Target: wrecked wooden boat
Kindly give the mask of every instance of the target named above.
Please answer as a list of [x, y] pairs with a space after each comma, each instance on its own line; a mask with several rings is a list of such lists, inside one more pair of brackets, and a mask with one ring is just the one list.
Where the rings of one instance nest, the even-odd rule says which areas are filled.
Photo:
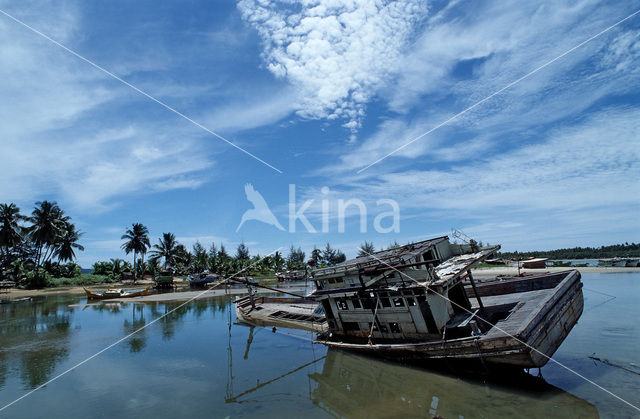
[[[317, 342], [330, 346], [398, 359], [465, 361], [479, 362], [485, 365], [527, 368], [544, 366], [576, 323], [583, 310], [582, 282], [576, 270], [486, 283], [479, 286], [472, 277], [471, 268], [496, 252], [500, 246], [479, 249], [465, 244], [452, 244], [445, 236], [419, 242], [357, 258], [333, 267], [318, 269], [312, 273], [317, 288], [310, 296], [323, 305], [328, 324], [328, 331], [318, 337]], [[465, 288], [464, 281], [469, 281], [471, 287]]]
[[328, 328], [322, 306], [315, 301], [311, 299], [296, 297], [280, 297], [256, 296], [252, 294], [235, 299], [235, 307], [237, 319], [245, 323], [262, 327], [269, 326], [291, 328], [310, 331], [319, 333], [326, 332]]
[[110, 289], [103, 292], [95, 292], [87, 289], [83, 287], [88, 299], [106, 299], [125, 298], [129, 298], [147, 295], [151, 287], [150, 285], [144, 289], [136, 290]]

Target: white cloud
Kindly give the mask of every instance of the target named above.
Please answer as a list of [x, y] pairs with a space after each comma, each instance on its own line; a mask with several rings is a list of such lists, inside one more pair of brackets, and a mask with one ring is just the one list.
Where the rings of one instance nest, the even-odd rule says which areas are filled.
[[[149, 123], [122, 110], [113, 115], [114, 108], [131, 105], [131, 99], [151, 108], [156, 106], [46, 40], [5, 18], [0, 21], [0, 95], [4, 100], [0, 101], [0, 139], [2, 150], [0, 164], [3, 168], [3, 179], [0, 183], [0, 194], [4, 200], [32, 203], [34, 197], [53, 197], [78, 208], [94, 210], [108, 208], [124, 195], [182, 188], [195, 188], [206, 180], [198, 173], [212, 164], [194, 129], [186, 124], [175, 125], [168, 121]], [[16, 15], [73, 47], [80, 20], [71, 8], [27, 8]]]
[[[640, 223], [632, 215], [640, 206], [640, 110], [631, 108], [608, 110], [547, 134], [540, 143], [525, 145], [466, 165], [386, 173], [364, 181], [356, 176], [347, 181], [354, 190], [365, 191], [369, 199], [392, 198], [399, 202], [403, 218], [408, 215], [417, 214], [427, 218], [437, 215], [444, 218], [473, 219], [496, 228], [488, 235], [489, 228], [470, 227], [468, 233], [482, 232], [489, 240], [496, 242], [502, 240], [499, 235], [517, 233], [513, 243], [522, 243], [523, 237], [529, 235], [536, 238], [536, 244], [553, 238], [557, 244], [561, 236], [567, 243], [591, 237], [590, 243], [597, 241], [592, 237], [618, 237], [640, 233]], [[504, 223], [523, 224], [523, 228], [504, 227]]]
[[263, 55], [269, 70], [278, 77], [285, 78], [299, 90], [299, 114], [309, 118], [346, 119], [344, 126], [355, 132], [359, 128], [365, 112], [365, 106], [394, 71], [402, 50], [417, 24], [427, 12], [426, 2], [418, 0], [391, 2], [336, 0], [327, 1], [307, 0], [298, 2], [271, 0], [240, 0], [238, 5], [244, 19], [257, 29], [264, 42], [265, 49]]
[[[398, 76], [383, 93], [391, 109], [402, 115], [381, 122], [374, 133], [349, 149], [340, 151], [334, 162], [318, 172], [354, 171], [364, 167], [432, 129], [461, 111], [578, 44], [624, 16], [625, 12], [609, 4], [585, 1], [575, 4], [549, 4], [503, 2], [481, 6], [455, 4], [431, 18], [411, 51], [402, 56]], [[636, 92], [640, 75], [640, 47], [637, 30], [621, 26], [578, 49], [513, 87], [395, 153], [389, 158], [367, 170], [375, 172], [420, 161], [421, 165], [442, 161], [466, 160], [475, 149], [480, 156], [516, 136], [527, 138], [533, 133], [544, 132], [555, 124], [582, 116], [605, 98]]]

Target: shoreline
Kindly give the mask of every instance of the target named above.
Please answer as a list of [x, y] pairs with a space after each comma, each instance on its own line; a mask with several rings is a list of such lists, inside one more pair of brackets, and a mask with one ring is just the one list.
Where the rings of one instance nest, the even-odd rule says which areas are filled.
[[[188, 300], [202, 293], [204, 294], [196, 298], [211, 298], [225, 295], [224, 288], [208, 290], [203, 293], [204, 289], [191, 289], [186, 287], [182, 290], [168, 293], [153, 294], [142, 297], [111, 299], [105, 301], [118, 302], [130, 301], [147, 302], [180, 301]], [[0, 292], [0, 299], [9, 299], [29, 297], [39, 297], [53, 295], [85, 295], [83, 286], [66, 286], [61, 287], [27, 290], [12, 288]], [[520, 269], [521, 273], [534, 274], [540, 274], [550, 272], [560, 272], [570, 270], [576, 270], [582, 273], [625, 273], [640, 272], [640, 267], [606, 267], [593, 266], [589, 267], [549, 267], [542, 269]], [[518, 271], [516, 267], [503, 267], [497, 266], [489, 268], [476, 268], [471, 270], [474, 277], [483, 280], [494, 278], [498, 275], [517, 275]], [[100, 291], [110, 288], [139, 289], [154, 283], [150, 280], [140, 280], [136, 284], [126, 283], [116, 283], [86, 286], [89, 290]], [[304, 290], [304, 284], [294, 284], [288, 287], [274, 286], [274, 288], [284, 291], [300, 292]], [[229, 288], [231, 295], [238, 295], [246, 293], [246, 288]], [[268, 291], [257, 291], [263, 293]]]

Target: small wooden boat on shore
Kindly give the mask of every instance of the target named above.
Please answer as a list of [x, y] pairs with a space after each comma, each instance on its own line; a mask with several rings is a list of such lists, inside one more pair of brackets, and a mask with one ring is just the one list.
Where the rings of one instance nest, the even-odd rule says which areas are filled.
[[129, 298], [147, 295], [151, 287], [150, 285], [144, 289], [140, 290], [109, 289], [103, 292], [96, 292], [83, 288], [87, 295], [88, 299], [106, 299], [125, 298]]
[[188, 276], [189, 284], [192, 287], [204, 287], [218, 280], [218, 275], [208, 273], [204, 272], [206, 273], [194, 274]]

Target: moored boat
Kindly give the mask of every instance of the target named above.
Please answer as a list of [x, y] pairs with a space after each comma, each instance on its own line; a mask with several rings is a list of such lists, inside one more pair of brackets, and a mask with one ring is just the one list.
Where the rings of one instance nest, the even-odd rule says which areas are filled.
[[189, 284], [192, 287], [204, 287], [218, 280], [218, 276], [207, 272], [204, 272], [199, 274], [192, 274], [188, 276]]
[[[398, 359], [477, 361], [483, 364], [530, 368], [544, 365], [566, 337], [581, 315], [583, 307], [582, 285], [579, 272], [573, 270], [550, 274], [533, 275], [477, 285], [471, 274], [471, 267], [494, 253], [500, 246], [480, 249], [450, 243], [446, 236], [407, 245], [348, 261], [334, 267], [319, 269], [313, 272], [316, 289], [310, 296], [322, 304], [327, 318], [329, 331], [319, 336], [317, 342], [329, 346]], [[463, 280], [469, 281], [471, 286], [465, 288]]]
[[106, 299], [125, 298], [129, 298], [147, 295], [151, 287], [149, 286], [144, 289], [135, 290], [109, 289], [105, 291], [101, 292], [97, 292], [89, 290], [83, 287], [84, 290], [87, 295], [88, 299]]

